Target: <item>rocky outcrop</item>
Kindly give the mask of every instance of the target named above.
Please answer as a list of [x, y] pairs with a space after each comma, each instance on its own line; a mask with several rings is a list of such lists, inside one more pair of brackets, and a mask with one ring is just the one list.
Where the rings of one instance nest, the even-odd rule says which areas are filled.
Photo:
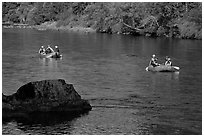
[[57, 112], [58, 113], [64, 113], [64, 112], [72, 114], [81, 114], [90, 111], [92, 108], [88, 101], [81, 99], [81, 97], [75, 90], [72, 84], [68, 84], [64, 81], [66, 80], [59, 79], [55, 80], [47, 80], [32, 82], [30, 82], [21, 87], [17, 90], [17, 92], [12, 95], [8, 96], [2, 95], [2, 112], [3, 118], [22, 116], [24, 116], [28, 114], [35, 114], [37, 111], [38, 115], [40, 112], [45, 113]]

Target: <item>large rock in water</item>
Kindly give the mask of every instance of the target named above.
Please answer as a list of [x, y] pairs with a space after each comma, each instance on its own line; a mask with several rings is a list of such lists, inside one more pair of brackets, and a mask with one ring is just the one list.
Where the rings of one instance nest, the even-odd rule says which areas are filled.
[[63, 112], [75, 113], [79, 114], [87, 112], [92, 109], [91, 105], [85, 100], [81, 99], [81, 97], [75, 90], [72, 84], [69, 84], [65, 83], [65, 80], [59, 79], [55, 80], [47, 80], [32, 82], [26, 84], [18, 89], [17, 92], [12, 95], [8, 96], [2, 95], [2, 112], [3, 118], [14, 117], [21, 114], [29, 114], [37, 112], [38, 113], [43, 112], [60, 112], [65, 113]]

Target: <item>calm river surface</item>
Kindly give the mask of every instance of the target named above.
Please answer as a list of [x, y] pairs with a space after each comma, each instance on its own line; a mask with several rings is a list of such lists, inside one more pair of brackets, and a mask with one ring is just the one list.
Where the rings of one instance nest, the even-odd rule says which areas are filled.
[[[202, 41], [194, 40], [186, 40], [162, 38], [139, 37], [123, 35], [93, 34], [72, 33], [55, 31], [40, 31], [29, 29], [3, 29], [2, 38], [2, 89], [4, 94], [9, 95], [16, 92], [19, 87], [31, 81], [50, 79], [65, 79], [67, 83], [72, 83], [77, 91], [83, 98], [88, 100], [93, 107], [92, 111], [86, 114], [71, 120], [65, 117], [51, 119], [46, 122], [34, 122], [29, 123], [16, 121], [3, 122], [2, 130], [2, 134], [106, 134], [179, 134], [202, 134]], [[159, 63], [163, 63], [166, 55], [170, 56], [175, 66], [179, 66], [181, 69], [179, 73], [158, 73], [146, 72], [145, 68], [148, 64], [152, 54], [156, 54], [159, 59]], [[38, 50], [41, 45], [49, 45], [53, 46], [58, 45], [63, 55], [62, 60], [48, 59], [42, 59], [38, 57]]]

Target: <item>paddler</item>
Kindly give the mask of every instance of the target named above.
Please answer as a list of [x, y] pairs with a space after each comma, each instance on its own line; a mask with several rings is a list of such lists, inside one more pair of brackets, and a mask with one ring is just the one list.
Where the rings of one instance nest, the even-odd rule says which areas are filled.
[[55, 49], [55, 51], [57, 56], [60, 55], [60, 51], [58, 46], [56, 44]]
[[44, 46], [41, 46], [40, 50], [39, 48], [39, 53], [41, 54], [45, 53], [45, 49]]
[[172, 63], [170, 57], [166, 56], [166, 60], [165, 58], [166, 62], [165, 60], [165, 65], [170, 66], [172, 66]]
[[153, 54], [149, 64], [149, 66], [152, 65], [154, 67], [159, 66], [161, 64], [157, 63], [157, 59], [155, 54]]

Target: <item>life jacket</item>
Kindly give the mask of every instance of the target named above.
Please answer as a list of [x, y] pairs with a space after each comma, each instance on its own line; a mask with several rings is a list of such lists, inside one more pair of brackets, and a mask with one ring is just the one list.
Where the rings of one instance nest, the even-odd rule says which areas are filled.
[[171, 60], [167, 60], [165, 63], [165, 65], [169, 65], [172, 66], [172, 64]]
[[39, 53], [41, 53], [45, 52], [45, 49], [44, 48], [40, 48], [39, 51]]
[[58, 52], [60, 52], [58, 47], [57, 49], [56, 47], [56, 52], [60, 53]]
[[152, 58], [150, 62], [150, 66], [151, 65], [154, 67], [158, 66], [157, 59], [156, 58]]

